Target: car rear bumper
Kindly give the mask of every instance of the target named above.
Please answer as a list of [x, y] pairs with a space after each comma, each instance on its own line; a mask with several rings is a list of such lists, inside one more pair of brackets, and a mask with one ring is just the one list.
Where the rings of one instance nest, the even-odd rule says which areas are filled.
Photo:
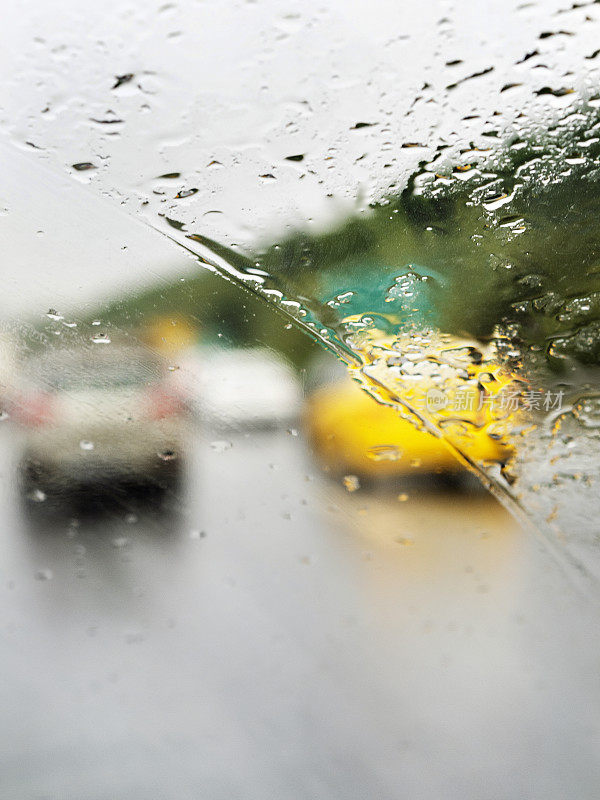
[[119, 426], [84, 430], [60, 428], [28, 432], [24, 437], [22, 448], [22, 462], [25, 475], [33, 480], [37, 478], [55, 484], [66, 483], [90, 483], [115, 479], [155, 479], [161, 476], [180, 472], [185, 459], [185, 446], [189, 439], [189, 433], [184, 422], [177, 420], [161, 420], [159, 424], [148, 426]]

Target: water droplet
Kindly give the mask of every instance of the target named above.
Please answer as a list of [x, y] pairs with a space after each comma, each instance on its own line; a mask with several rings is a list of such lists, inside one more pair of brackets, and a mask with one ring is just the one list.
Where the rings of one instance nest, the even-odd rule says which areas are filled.
[[360, 483], [359, 478], [355, 475], [346, 475], [343, 479], [343, 484], [347, 491], [351, 493], [357, 491], [360, 487]]
[[109, 336], [105, 333], [99, 333], [92, 337], [91, 341], [96, 344], [109, 344], [111, 340], [110, 340]]
[[120, 86], [129, 82], [134, 78], [134, 73], [126, 73], [126, 74], [115, 76], [115, 83], [111, 88], [114, 90], [119, 88]]
[[335, 298], [327, 302], [327, 305], [333, 308], [335, 308], [343, 304], [349, 303], [355, 293], [351, 291], [347, 291], [337, 295]]
[[94, 449], [94, 444], [92, 441], [86, 440], [81, 440], [79, 444], [79, 445], [81, 449], [86, 451], [90, 451]]
[[367, 454], [368, 458], [376, 462], [387, 461], [397, 461], [403, 456], [403, 450], [397, 446], [393, 445], [378, 445], [368, 449]]

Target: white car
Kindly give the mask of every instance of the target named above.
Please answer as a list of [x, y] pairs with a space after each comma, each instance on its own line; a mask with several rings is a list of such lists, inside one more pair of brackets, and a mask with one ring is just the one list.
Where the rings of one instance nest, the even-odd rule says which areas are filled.
[[195, 388], [195, 410], [207, 426], [219, 428], [277, 428], [298, 423], [302, 404], [302, 389], [293, 369], [280, 355], [265, 348], [205, 349], [198, 352], [194, 368], [190, 359], [189, 372], [194, 374], [194, 379], [190, 382]]
[[11, 403], [11, 417], [19, 425], [22, 441], [22, 474], [29, 499], [42, 501], [48, 491], [68, 491], [74, 484], [92, 486], [101, 482], [142, 483], [163, 490], [175, 487], [180, 479], [188, 434], [187, 399], [172, 379], [168, 364], [163, 357], [143, 347], [91, 343], [75, 348], [51, 348], [24, 363], [19, 388]]

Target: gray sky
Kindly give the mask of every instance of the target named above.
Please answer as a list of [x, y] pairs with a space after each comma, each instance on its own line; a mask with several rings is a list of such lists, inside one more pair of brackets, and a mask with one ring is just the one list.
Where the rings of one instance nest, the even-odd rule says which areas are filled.
[[0, 157], [3, 165], [0, 189], [0, 244], [2, 252], [2, 293], [0, 304], [0, 317], [45, 314], [50, 307], [64, 313], [85, 311], [87, 305], [144, 287], [161, 280], [172, 280], [200, 269], [199, 265], [159, 233], [129, 215], [110, 199], [99, 196], [91, 187], [79, 184], [67, 175], [57, 174], [29, 153], [19, 151], [14, 145], [0, 141]]

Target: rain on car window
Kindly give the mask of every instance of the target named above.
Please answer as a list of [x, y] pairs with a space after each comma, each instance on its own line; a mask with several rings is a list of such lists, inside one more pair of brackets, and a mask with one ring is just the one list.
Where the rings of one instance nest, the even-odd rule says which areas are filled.
[[8, 0], [3, 16], [0, 105], [0, 225], [4, 265], [0, 317], [0, 414], [2, 729], [0, 795], [13, 798], [366, 798], [595, 798], [600, 777], [596, 619], [599, 590], [598, 511], [600, 307], [600, 49], [600, 6], [596, 0], [344, 2], [252, 0], [48, 4]]

